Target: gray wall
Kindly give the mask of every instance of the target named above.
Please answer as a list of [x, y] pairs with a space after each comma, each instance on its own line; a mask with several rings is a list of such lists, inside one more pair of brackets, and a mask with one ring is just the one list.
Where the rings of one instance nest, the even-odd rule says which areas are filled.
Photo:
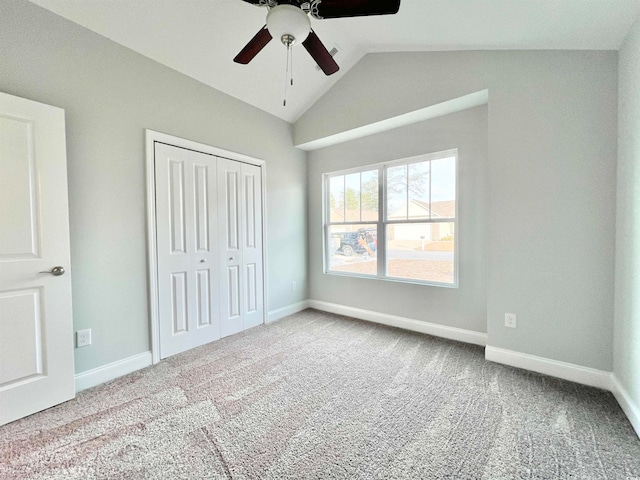
[[616, 262], [615, 332], [614, 351], [614, 373], [634, 404], [636, 409], [640, 412], [640, 215], [640, 20], [638, 20], [631, 32], [619, 54], [619, 127], [617, 221]]
[[[487, 247], [487, 329], [490, 345], [606, 370], [612, 369], [615, 217], [615, 177], [617, 141], [617, 52], [443, 52], [368, 55], [297, 122], [293, 138], [299, 143], [360, 126], [483, 89], [489, 89], [486, 233]], [[175, 72], [25, 1], [0, 1], [0, 91], [65, 108], [67, 117], [75, 328], [94, 328], [94, 346], [76, 351], [78, 373], [149, 349], [147, 296], [144, 189], [144, 127], [266, 159], [268, 171], [267, 200], [269, 310], [306, 299], [306, 167], [303, 153], [292, 148], [290, 125]], [[624, 299], [624, 289], [635, 288], [634, 275], [625, 269], [624, 262], [635, 261], [634, 237], [620, 237], [617, 281], [619, 285], [616, 345], [626, 342], [624, 326], [637, 319], [635, 305]], [[480, 309], [475, 312], [429, 319], [479, 330]], [[631, 73], [621, 76], [622, 89], [637, 76], [637, 40], [630, 41], [625, 51]], [[403, 315], [424, 319], [423, 304], [407, 302]], [[503, 328], [504, 311], [518, 313], [518, 329]], [[359, 279], [347, 283], [355, 298], [362, 297], [367, 287]], [[630, 378], [633, 365], [615, 357], [620, 377]], [[624, 129], [637, 128], [637, 112], [632, 123], [621, 117]], [[623, 164], [635, 172], [633, 153]], [[634, 221], [621, 202], [619, 213]], [[300, 289], [292, 293], [290, 280], [297, 280]], [[621, 138], [621, 148], [638, 148]], [[629, 182], [627, 198], [635, 198]], [[309, 258], [317, 262], [316, 246]], [[309, 225], [317, 230], [317, 219]]]
[[[486, 211], [488, 252], [487, 329], [489, 345], [608, 371], [612, 369], [615, 219], [615, 186], [617, 143], [617, 52], [559, 51], [451, 52], [368, 54], [295, 124], [294, 139], [297, 144], [401, 114], [484, 89], [489, 89], [488, 126], [488, 207]], [[504, 328], [504, 312], [518, 314], [518, 329]], [[403, 308], [411, 318], [420, 318], [422, 306], [418, 303]], [[357, 298], [365, 294], [359, 284], [351, 284]]]
[[[163, 66], [25, 1], [9, 0], [0, 2], [0, 91], [60, 107], [66, 110], [73, 291], [74, 328], [93, 328], [93, 346], [75, 350], [77, 373], [149, 350], [148, 290], [146, 252], [145, 177], [144, 129], [148, 128], [264, 159], [267, 163], [268, 308], [272, 310], [306, 299], [308, 295], [306, 272], [306, 155], [293, 149], [291, 125]], [[298, 281], [298, 291], [291, 292], [291, 280]]]
[[[482, 332], [486, 332], [486, 227], [487, 107], [484, 106], [315, 151], [310, 153], [308, 174], [309, 194], [309, 233], [310, 297], [313, 299]], [[443, 288], [412, 284], [323, 274], [322, 249], [322, 174], [348, 168], [404, 158], [421, 154], [447, 150], [459, 148], [458, 170], [459, 182], [458, 226], [459, 256], [459, 288]]]

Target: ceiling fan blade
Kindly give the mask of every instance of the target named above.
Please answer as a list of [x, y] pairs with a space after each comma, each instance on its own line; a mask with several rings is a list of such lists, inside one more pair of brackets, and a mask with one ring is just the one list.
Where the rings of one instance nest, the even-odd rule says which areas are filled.
[[234, 59], [234, 62], [242, 64], [247, 64], [268, 44], [272, 37], [265, 25], [248, 43], [239, 53]]
[[314, 10], [312, 13], [315, 18], [321, 19], [350, 17], [394, 14], [398, 12], [400, 5], [400, 0], [321, 0], [317, 6], [317, 14]]
[[330, 75], [338, 71], [339, 67], [331, 55], [327, 50], [313, 30], [311, 30], [307, 38], [302, 44], [326, 75]]

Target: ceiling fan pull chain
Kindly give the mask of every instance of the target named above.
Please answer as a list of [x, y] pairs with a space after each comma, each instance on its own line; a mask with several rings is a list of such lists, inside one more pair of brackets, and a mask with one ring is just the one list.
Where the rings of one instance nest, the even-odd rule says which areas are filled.
[[289, 78], [289, 73], [290, 53], [290, 45], [287, 45], [287, 52], [286, 67], [285, 80], [284, 97], [283, 106], [286, 107], [286, 103], [287, 89]]
[[291, 50], [290, 59], [290, 85], [293, 86], [293, 50]]

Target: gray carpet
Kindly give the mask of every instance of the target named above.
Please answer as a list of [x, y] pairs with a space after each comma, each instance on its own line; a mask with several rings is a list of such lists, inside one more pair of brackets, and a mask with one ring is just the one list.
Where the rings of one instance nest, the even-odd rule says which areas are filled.
[[309, 479], [313, 478], [408, 479], [629, 479], [640, 476], [640, 441], [610, 393], [484, 361], [484, 349], [319, 312], [308, 310], [267, 326], [262, 326], [165, 360], [159, 364], [81, 393], [77, 399], [0, 428], [0, 479]]

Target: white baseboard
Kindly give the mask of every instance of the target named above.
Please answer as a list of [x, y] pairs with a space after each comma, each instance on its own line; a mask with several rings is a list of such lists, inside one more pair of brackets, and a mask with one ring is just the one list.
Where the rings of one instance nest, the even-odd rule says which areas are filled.
[[146, 367], [152, 365], [152, 357], [151, 352], [145, 352], [102, 366], [75, 375], [75, 383], [76, 393], [89, 388], [101, 384], [119, 377]]
[[639, 438], [640, 438], [640, 405], [635, 404], [633, 400], [614, 374], [612, 380], [613, 387], [612, 392], [629, 420]]
[[372, 322], [400, 328], [458, 341], [482, 346], [486, 346], [487, 335], [484, 333], [426, 322], [414, 319], [386, 314], [352, 307], [315, 300], [309, 300], [308, 304], [310, 308], [360, 319]]
[[537, 356], [490, 346], [486, 346], [485, 355], [486, 360], [540, 373], [586, 385], [595, 387], [611, 391], [613, 386], [612, 379], [612, 373], [566, 362], [559, 361]]
[[268, 312], [267, 319], [267, 324], [272, 322], [293, 314], [304, 310], [309, 308], [309, 300], [304, 301], [293, 304]]

